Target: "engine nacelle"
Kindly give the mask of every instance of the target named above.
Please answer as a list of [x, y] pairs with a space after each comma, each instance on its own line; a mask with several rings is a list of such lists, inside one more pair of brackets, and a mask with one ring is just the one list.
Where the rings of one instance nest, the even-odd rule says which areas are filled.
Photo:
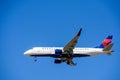
[[55, 52], [55, 54], [61, 54], [62, 52], [62, 50], [60, 49], [56, 49]]
[[58, 59], [55, 59], [54, 63], [56, 64], [60, 64], [62, 61]]

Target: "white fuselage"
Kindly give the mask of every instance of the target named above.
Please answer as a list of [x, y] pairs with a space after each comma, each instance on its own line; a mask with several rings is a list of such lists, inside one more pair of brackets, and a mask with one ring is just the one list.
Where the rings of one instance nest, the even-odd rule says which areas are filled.
[[[55, 50], [58, 49], [62, 50], [63, 52], [63, 47], [34, 47], [34, 48], [27, 50], [24, 54], [28, 56], [45, 56], [54, 55], [55, 54]], [[73, 50], [73, 54], [78, 55], [78, 56], [75, 57], [81, 57], [79, 55], [86, 55], [93, 56], [101, 54], [105, 54], [109, 52], [107, 51], [103, 51], [103, 48], [74, 48]]]

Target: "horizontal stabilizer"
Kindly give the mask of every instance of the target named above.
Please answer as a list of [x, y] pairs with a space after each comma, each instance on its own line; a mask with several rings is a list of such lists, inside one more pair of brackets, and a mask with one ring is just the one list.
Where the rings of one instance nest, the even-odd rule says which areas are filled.
[[116, 52], [113, 50], [111, 50], [107, 53], [105, 53], [109, 56], [112, 55], [111, 52]]

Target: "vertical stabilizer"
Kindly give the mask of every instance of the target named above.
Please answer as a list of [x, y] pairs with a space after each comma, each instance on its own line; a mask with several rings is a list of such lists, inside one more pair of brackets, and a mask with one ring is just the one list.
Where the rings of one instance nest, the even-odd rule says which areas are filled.
[[113, 36], [111, 35], [110, 35], [105, 39], [103, 40], [101, 46], [100, 44], [99, 48], [103, 48], [107, 47], [111, 42], [112, 44], [112, 40]]

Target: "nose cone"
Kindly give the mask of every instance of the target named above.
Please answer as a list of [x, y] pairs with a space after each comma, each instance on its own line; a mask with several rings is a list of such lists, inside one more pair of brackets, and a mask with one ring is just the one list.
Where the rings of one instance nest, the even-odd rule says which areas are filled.
[[27, 51], [26, 52], [25, 50], [24, 55], [27, 55]]
[[25, 57], [26, 56], [30, 56], [31, 50], [28, 50], [24, 52]]

